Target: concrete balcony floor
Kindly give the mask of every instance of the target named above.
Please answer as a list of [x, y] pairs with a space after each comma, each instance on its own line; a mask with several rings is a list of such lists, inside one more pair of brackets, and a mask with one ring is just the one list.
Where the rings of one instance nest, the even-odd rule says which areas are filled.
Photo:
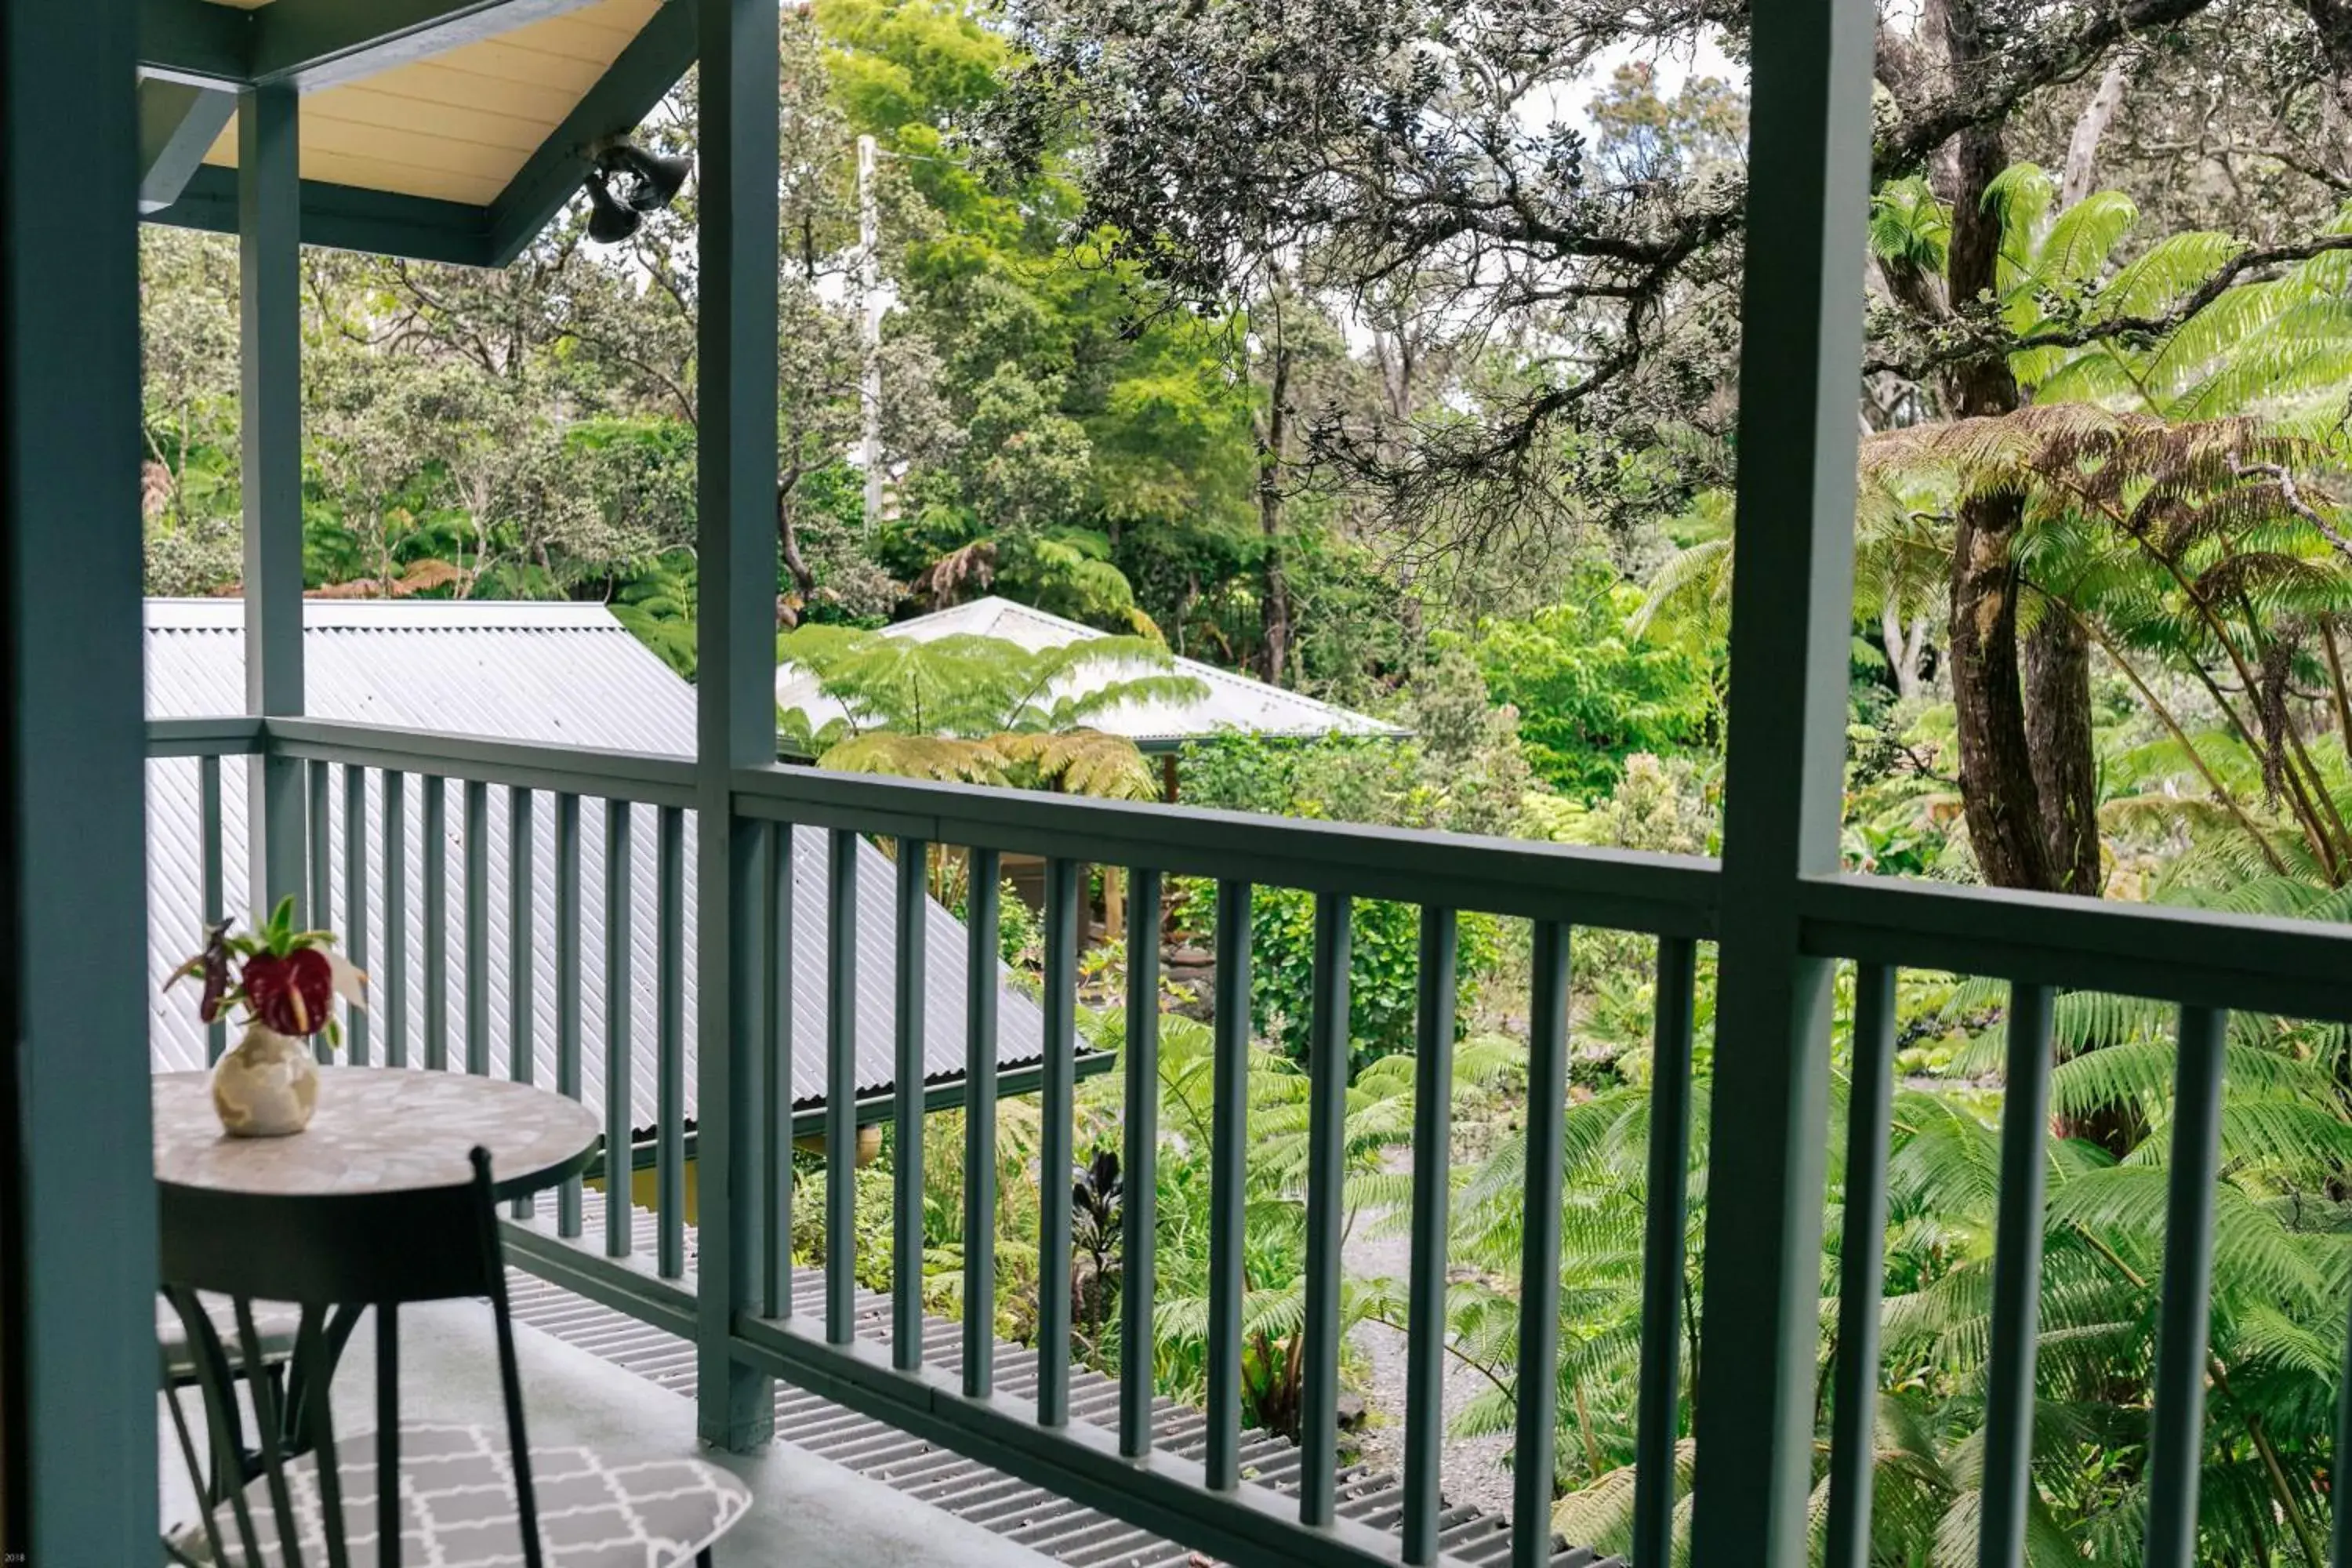
[[[896, 1568], [954, 1563], [960, 1568], [1045, 1568], [1049, 1559], [781, 1439], [752, 1455], [704, 1454], [743, 1478], [754, 1494], [751, 1510], [714, 1549], [719, 1568]], [[520, 1321], [514, 1326], [529, 1426], [534, 1444], [582, 1444], [622, 1458], [698, 1452], [692, 1401]], [[501, 1419], [492, 1318], [486, 1303], [462, 1301], [409, 1308], [402, 1313], [402, 1407], [406, 1420], [496, 1422]], [[333, 1393], [337, 1431], [361, 1431], [374, 1425], [372, 1324], [362, 1323], [340, 1367]], [[168, 1526], [194, 1518], [194, 1495], [165, 1412], [159, 1407], [163, 1517]], [[201, 1420], [193, 1391], [185, 1397], [192, 1425]]]

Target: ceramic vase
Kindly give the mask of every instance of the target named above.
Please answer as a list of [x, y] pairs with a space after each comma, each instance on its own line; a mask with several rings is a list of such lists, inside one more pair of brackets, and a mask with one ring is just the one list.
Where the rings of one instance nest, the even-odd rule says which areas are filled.
[[277, 1137], [299, 1133], [308, 1126], [315, 1110], [319, 1086], [318, 1068], [308, 1039], [285, 1036], [257, 1022], [249, 1026], [238, 1045], [224, 1055], [215, 1069], [212, 1083], [214, 1107], [226, 1134], [243, 1137]]

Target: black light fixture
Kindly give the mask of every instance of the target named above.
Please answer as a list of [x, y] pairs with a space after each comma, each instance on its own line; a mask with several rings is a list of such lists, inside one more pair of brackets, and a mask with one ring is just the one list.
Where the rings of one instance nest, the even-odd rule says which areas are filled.
[[586, 232], [590, 240], [607, 245], [627, 238], [641, 226], [644, 215], [667, 207], [682, 186], [692, 166], [688, 158], [663, 156], [622, 140], [612, 139], [592, 147], [593, 163], [583, 185], [593, 210]]

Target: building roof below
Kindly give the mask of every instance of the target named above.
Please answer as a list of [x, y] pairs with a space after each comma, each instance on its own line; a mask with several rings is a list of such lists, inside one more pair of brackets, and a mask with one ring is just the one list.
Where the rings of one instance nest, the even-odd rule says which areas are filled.
[[[1090, 721], [1095, 728], [1129, 738], [1149, 751], [1230, 733], [1298, 738], [1332, 735], [1397, 736], [1404, 732], [1390, 724], [1228, 669], [1179, 656], [1172, 672], [1197, 679], [1204, 689], [1197, 698], [1124, 704]], [[953, 635], [990, 637], [1034, 651], [1110, 635], [1098, 629], [1001, 597], [991, 595], [884, 627], [887, 636], [925, 642]], [[814, 678], [788, 664], [778, 670], [778, 705], [782, 710], [801, 709], [815, 730], [841, 713], [840, 705], [821, 694]], [[1096, 690], [1141, 671], [1108, 661], [1088, 666], [1055, 692], [1066, 696]]]
[[[598, 605], [407, 600], [393, 603], [306, 601], [305, 702], [310, 717], [602, 750], [690, 756], [696, 741], [694, 690]], [[450, 1063], [467, 1060], [467, 799], [463, 784], [446, 788], [439, 846], [447, 915], [437, 1007], [425, 936], [427, 779], [404, 777], [400, 848], [408, 937], [402, 984], [394, 991], [385, 949], [386, 775], [364, 778], [368, 948], [358, 955], [378, 993], [365, 1028], [372, 1059], [385, 1061], [393, 1017], [404, 1021], [406, 1061], [424, 1062], [436, 1016]], [[578, 1005], [585, 1100], [602, 1103], [608, 1033], [607, 928], [621, 929], [633, 1124], [656, 1121], [661, 1007], [660, 811], [642, 805], [625, 808], [630, 848], [617, 921], [609, 921], [604, 864], [612, 821], [604, 802], [579, 802]], [[147, 605], [147, 686], [152, 718], [205, 718], [244, 710], [242, 608], [238, 600], [155, 601]], [[204, 921], [204, 763], [184, 757], [149, 763], [150, 972], [158, 981], [199, 944]], [[792, 1090], [803, 1110], [823, 1103], [827, 1079], [828, 835], [793, 832]], [[856, 1030], [860, 1098], [885, 1091], [895, 1082], [896, 868], [872, 844], [858, 839]], [[541, 1083], [558, 1081], [557, 799], [541, 792], [530, 797], [526, 914], [533, 1074]], [[487, 1056], [495, 1074], [510, 1072], [516, 805], [503, 786], [482, 790]], [[959, 1080], [965, 1066], [966, 932], [947, 909], [927, 899], [926, 1081]], [[690, 812], [679, 823], [685, 1114], [695, 1115], [695, 826]], [[185, 988], [151, 997], [151, 1043], [157, 1070], [203, 1067], [208, 1042]], [[247, 907], [245, 763], [221, 761], [222, 870], [226, 909]], [[999, 969], [999, 1064], [1013, 1068], [1039, 1060], [1044, 1021], [1036, 1004]], [[344, 869], [346, 773], [329, 778], [332, 926], [352, 930]]]

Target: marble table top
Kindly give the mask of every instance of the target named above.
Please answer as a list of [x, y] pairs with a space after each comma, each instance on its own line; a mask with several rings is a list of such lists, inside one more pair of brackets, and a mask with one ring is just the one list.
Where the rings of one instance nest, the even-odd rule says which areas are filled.
[[488, 1150], [496, 1192], [509, 1197], [549, 1186], [581, 1172], [602, 1131], [600, 1119], [584, 1106], [543, 1089], [452, 1071], [321, 1066], [316, 1112], [305, 1131], [281, 1138], [236, 1138], [224, 1134], [211, 1100], [210, 1074], [199, 1071], [157, 1074], [152, 1079], [155, 1173], [161, 1183], [217, 1190], [327, 1197], [458, 1184], [472, 1179], [468, 1153], [476, 1145]]

